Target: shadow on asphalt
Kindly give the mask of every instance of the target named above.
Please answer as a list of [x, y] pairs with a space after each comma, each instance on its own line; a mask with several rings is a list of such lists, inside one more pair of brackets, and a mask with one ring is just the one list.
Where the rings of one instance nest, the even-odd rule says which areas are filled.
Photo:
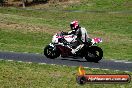
[[82, 62], [86, 62], [88, 61], [84, 61], [77, 59], [68, 59], [64, 58], [66, 59], [60, 59], [63, 60], [71, 61]]
[[95, 63], [97, 62], [92, 62], [84, 61], [77, 59], [59, 59], [62, 60], [71, 61], [76, 62], [74, 61], [79, 62], [86, 62], [91, 63]]

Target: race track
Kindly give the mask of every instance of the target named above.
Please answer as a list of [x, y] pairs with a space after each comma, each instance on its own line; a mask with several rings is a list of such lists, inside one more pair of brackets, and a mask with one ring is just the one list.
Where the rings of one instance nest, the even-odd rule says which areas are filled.
[[123, 61], [113, 60], [102, 60], [98, 63], [88, 62], [84, 59], [79, 58], [81, 59], [64, 58], [58, 57], [60, 58], [54, 59], [49, 59], [44, 56], [45, 55], [38, 54], [24, 53], [8, 52], [0, 52], [0, 59], [9, 60], [13, 60], [18, 61], [38, 63], [55, 64], [60, 65], [75, 66], [79, 66], [81, 65], [85, 67], [93, 68], [97, 69], [99, 68], [107, 70], [109, 69], [114, 70], [128, 71], [132, 72], [132, 62]]

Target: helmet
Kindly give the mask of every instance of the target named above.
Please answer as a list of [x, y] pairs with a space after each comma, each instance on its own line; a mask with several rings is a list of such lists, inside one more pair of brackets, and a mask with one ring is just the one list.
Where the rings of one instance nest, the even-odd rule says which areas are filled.
[[71, 30], [77, 30], [79, 28], [79, 24], [78, 21], [72, 21], [70, 24]]

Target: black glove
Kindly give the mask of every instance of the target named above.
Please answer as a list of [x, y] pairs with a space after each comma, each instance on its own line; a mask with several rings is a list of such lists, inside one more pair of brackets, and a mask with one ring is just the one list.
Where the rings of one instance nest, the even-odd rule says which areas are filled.
[[60, 32], [63, 34], [61, 35], [68, 35], [68, 32], [63, 32], [64, 31]]

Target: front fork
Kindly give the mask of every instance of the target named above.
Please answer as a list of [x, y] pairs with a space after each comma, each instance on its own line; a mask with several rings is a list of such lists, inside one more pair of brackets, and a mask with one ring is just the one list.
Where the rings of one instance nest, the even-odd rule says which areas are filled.
[[50, 42], [49, 46], [54, 47], [55, 47], [52, 42], [51, 44]]
[[51, 46], [53, 48], [53, 52], [56, 48], [53, 43], [50, 43], [49, 46]]

